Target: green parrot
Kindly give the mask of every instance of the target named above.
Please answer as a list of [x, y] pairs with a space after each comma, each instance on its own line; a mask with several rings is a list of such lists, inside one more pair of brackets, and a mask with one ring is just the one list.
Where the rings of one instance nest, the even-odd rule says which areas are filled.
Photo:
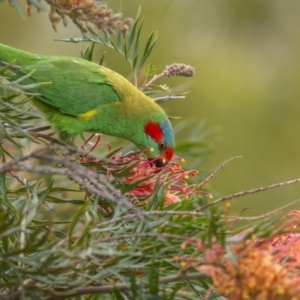
[[169, 119], [161, 107], [140, 91], [126, 79], [117, 73], [107, 68], [80, 58], [57, 56], [43, 56], [30, 53], [4, 45], [0, 43], [0, 59], [1, 65], [11, 64], [11, 68], [15, 74], [15, 79], [30, 73], [30, 82], [51, 82], [38, 88], [39, 96], [34, 97], [33, 102], [45, 115], [49, 121], [59, 133], [59, 138], [64, 142], [72, 141], [75, 136], [82, 132], [97, 132], [126, 139], [135, 144], [139, 149], [144, 150], [148, 159], [153, 160], [157, 167], [162, 167], [172, 159], [174, 151], [174, 135]]

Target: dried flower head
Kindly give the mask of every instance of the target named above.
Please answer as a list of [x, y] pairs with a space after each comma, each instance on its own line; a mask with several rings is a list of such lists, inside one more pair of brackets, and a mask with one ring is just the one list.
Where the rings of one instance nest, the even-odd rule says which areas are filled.
[[62, 20], [64, 25], [67, 26], [67, 16], [73, 21], [78, 28], [84, 32], [90, 32], [96, 35], [95, 27], [98, 29], [111, 34], [115, 33], [116, 30], [120, 30], [125, 36], [128, 32], [129, 28], [134, 21], [130, 18], [122, 20], [121, 21], [122, 15], [121, 13], [115, 13], [104, 4], [99, 5], [93, 0], [45, 0], [50, 5], [50, 9], [49, 18], [54, 29], [56, 31], [56, 24]]
[[191, 77], [195, 75], [195, 68], [189, 65], [177, 63], [174, 63], [174, 64], [166, 66], [164, 71], [163, 72], [164, 75], [169, 77], [174, 76], [178, 76]]
[[[193, 244], [202, 254], [202, 258], [186, 257], [176, 257], [175, 260], [181, 262], [185, 268], [193, 268], [206, 273], [211, 277], [214, 285], [219, 293], [230, 299], [244, 300], [253, 299], [300, 299], [300, 274], [299, 270], [300, 258], [300, 233], [289, 232], [289, 233], [279, 235], [270, 239], [261, 239], [254, 238], [235, 244], [227, 245], [227, 251], [220, 245], [216, 243], [209, 249], [206, 249], [202, 242]], [[300, 212], [293, 211], [286, 215], [283, 219], [281, 223], [276, 225], [281, 227], [285, 224], [289, 230], [298, 228], [300, 224]]]

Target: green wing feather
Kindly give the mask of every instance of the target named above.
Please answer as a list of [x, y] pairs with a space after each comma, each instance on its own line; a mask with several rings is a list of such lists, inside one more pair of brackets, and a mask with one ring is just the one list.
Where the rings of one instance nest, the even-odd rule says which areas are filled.
[[71, 143], [74, 136], [84, 131], [97, 132], [130, 140], [141, 149], [151, 148], [155, 150], [146, 152], [148, 157], [156, 157], [160, 155], [157, 143], [146, 134], [144, 128], [147, 121], [166, 125], [167, 131], [171, 137], [169, 145], [173, 147], [173, 133], [169, 122], [164, 112], [155, 102], [140, 91], [121, 75], [106, 68], [79, 58], [67, 57], [48, 57], [33, 54], [0, 44], [0, 61], [11, 64], [10, 69], [15, 73], [14, 79], [30, 73], [30, 77], [25, 82], [52, 83], [43, 85], [38, 88], [39, 95], [32, 99], [33, 103], [41, 110], [59, 133], [61, 140], [67, 143]]
[[50, 84], [39, 87], [39, 92], [44, 96], [36, 97], [41, 101], [46, 104], [59, 110], [61, 113], [73, 116], [77, 116], [86, 112], [97, 108], [103, 105], [115, 102], [120, 102], [120, 98], [105, 74], [101, 66], [76, 58], [53, 57], [46, 60], [42, 60], [33, 65], [21, 68], [21, 72], [25, 74], [35, 71], [30, 77], [38, 82], [52, 82]]

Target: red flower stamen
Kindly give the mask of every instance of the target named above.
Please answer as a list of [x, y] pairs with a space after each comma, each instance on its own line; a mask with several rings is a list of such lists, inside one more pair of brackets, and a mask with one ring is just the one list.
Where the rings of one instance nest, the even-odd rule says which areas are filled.
[[[105, 172], [108, 177], [109, 181], [116, 183], [121, 186], [124, 185], [132, 187], [130, 191], [126, 191], [126, 193], [134, 197], [143, 199], [149, 199], [156, 188], [157, 180], [159, 180], [161, 184], [166, 183], [165, 198], [165, 204], [170, 204], [175, 203], [187, 198], [191, 195], [197, 195], [200, 193], [196, 189], [196, 185], [188, 185], [187, 180], [190, 176], [195, 176], [198, 172], [195, 170], [186, 171], [181, 168], [180, 164], [172, 160], [169, 165], [158, 169], [156, 168], [151, 160], [144, 159], [142, 156], [148, 149], [137, 152], [130, 152], [124, 155], [120, 153], [102, 160], [100, 161], [88, 159], [86, 154], [81, 159], [81, 163], [86, 163], [95, 164], [95, 171], [97, 168], [97, 164], [101, 169], [101, 173]], [[104, 143], [100, 143], [100, 139], [98, 138], [91, 148], [88, 154], [100, 145], [104, 145]], [[93, 134], [83, 146], [84, 147], [94, 136]], [[182, 159], [178, 157], [173, 159], [182, 161]], [[129, 173], [125, 173], [127, 169]], [[157, 175], [159, 172], [159, 179]]]

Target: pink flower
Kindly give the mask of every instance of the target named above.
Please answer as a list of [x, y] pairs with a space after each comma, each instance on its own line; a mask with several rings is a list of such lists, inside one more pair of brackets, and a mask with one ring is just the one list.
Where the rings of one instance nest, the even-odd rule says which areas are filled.
[[[125, 190], [130, 199], [138, 199], [142, 201], [147, 201], [151, 196], [157, 187], [157, 185], [164, 185], [165, 190], [164, 199], [164, 205], [169, 205], [180, 201], [187, 198], [191, 195], [196, 195], [200, 192], [197, 191], [196, 185], [188, 185], [187, 181], [190, 176], [196, 176], [198, 171], [194, 170], [188, 171], [183, 170], [180, 165], [176, 160], [183, 161], [181, 158], [174, 158], [167, 166], [157, 169], [151, 161], [144, 159], [143, 154], [143, 151], [138, 152], [130, 152], [124, 155], [121, 152], [115, 155], [99, 161], [87, 159], [86, 155], [81, 160], [82, 163], [94, 163], [97, 165], [101, 166], [102, 172], [105, 170], [107, 177], [114, 185], [117, 188]], [[95, 144], [99, 145], [99, 138]], [[93, 145], [92, 150], [96, 147]], [[110, 146], [106, 144], [109, 148], [110, 151]]]
[[141, 156], [141, 152], [138, 153], [128, 153], [125, 155], [119, 154], [110, 158], [107, 162], [111, 163], [108, 171], [111, 175], [111, 182], [117, 178], [113, 175], [118, 170], [120, 170], [134, 166], [125, 176], [119, 179], [118, 183], [134, 186], [128, 193], [138, 198], [147, 199], [153, 194], [157, 184], [165, 184], [165, 199], [164, 204], [167, 205], [175, 203], [187, 197], [191, 194], [196, 194], [195, 186], [187, 184], [188, 175], [195, 176], [198, 171], [184, 171], [179, 164], [172, 162], [170, 168], [169, 166], [158, 169], [148, 160], [144, 160]]

